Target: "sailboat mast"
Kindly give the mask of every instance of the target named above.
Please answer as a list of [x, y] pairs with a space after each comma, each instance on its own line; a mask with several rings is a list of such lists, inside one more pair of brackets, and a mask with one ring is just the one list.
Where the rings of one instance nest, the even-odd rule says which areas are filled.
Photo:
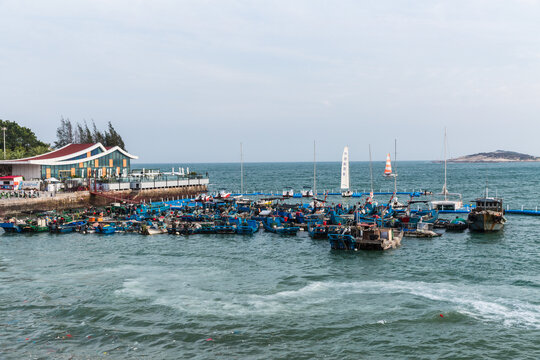
[[240, 151], [241, 169], [241, 190], [240, 192], [242, 196], [244, 193], [244, 189], [243, 172], [244, 174], [243, 167], [244, 167], [243, 160], [243, 145], [241, 141], [240, 146]]
[[317, 195], [316, 182], [316, 142], [314, 139], [313, 146], [313, 195], [315, 199]]
[[397, 139], [395, 139], [395, 146], [394, 165], [394, 195], [397, 194], [397, 175], [398, 177], [397, 169], [397, 165], [396, 167], [397, 161]]
[[374, 191], [373, 188], [373, 177], [372, 160], [371, 146], [369, 143], [369, 153], [370, 165], [370, 169], [371, 187], [371, 193], [372, 195]]
[[447, 130], [445, 126], [444, 145], [444, 188], [443, 188], [445, 200], [447, 200], [447, 192], [448, 194], [447, 187]]

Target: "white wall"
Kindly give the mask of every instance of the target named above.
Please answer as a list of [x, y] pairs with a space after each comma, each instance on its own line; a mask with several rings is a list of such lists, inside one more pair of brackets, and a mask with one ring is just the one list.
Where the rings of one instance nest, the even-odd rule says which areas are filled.
[[40, 165], [30, 164], [13, 164], [12, 167], [12, 175], [21, 175], [26, 179], [24, 180], [37, 179], [41, 179], [41, 167]]

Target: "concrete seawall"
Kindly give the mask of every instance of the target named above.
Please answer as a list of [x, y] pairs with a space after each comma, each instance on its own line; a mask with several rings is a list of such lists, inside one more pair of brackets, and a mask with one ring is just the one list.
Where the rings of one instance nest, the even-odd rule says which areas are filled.
[[139, 202], [161, 201], [163, 199], [190, 198], [207, 191], [207, 185], [194, 185], [185, 187], [136, 190], [112, 191], [103, 193], [104, 196], [96, 195], [92, 194], [88, 191], [82, 191], [70, 193], [60, 193], [53, 197], [46, 197], [26, 199], [4, 199], [0, 200], [0, 216], [4, 216], [13, 215], [21, 213], [82, 208], [92, 206], [105, 206], [111, 203], [119, 201], [114, 199], [124, 199]]

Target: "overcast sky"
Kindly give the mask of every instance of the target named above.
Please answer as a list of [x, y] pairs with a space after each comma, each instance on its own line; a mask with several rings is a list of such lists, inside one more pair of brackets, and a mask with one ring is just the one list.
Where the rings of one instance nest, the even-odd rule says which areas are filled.
[[110, 120], [125, 139], [127, 149], [145, 162], [233, 162], [239, 160], [239, 143], [243, 141], [245, 161], [312, 161], [313, 140], [317, 141], [318, 159], [340, 161], [343, 146], [349, 145], [351, 160], [368, 160], [368, 144], [372, 143], [374, 159], [383, 160], [387, 152], [393, 152], [394, 138], [398, 139], [398, 157], [402, 160], [442, 159], [444, 126], [448, 127], [449, 154], [455, 156], [504, 148], [540, 156], [540, 3], [534, 0], [360, 1], [232, 1], [224, 0], [163, 1], [109, 0], [48, 1], [0, 0], [0, 117], [32, 128], [41, 139], [52, 143], [61, 115], [75, 121], [94, 119], [101, 128]]

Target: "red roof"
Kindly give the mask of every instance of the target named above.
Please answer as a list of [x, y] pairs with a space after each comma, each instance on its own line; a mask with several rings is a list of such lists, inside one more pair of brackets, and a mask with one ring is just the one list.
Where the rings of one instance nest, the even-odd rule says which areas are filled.
[[24, 159], [25, 161], [36, 160], [43, 160], [56, 158], [65, 156], [79, 152], [91, 147], [96, 144], [72, 144], [60, 149], [44, 154], [30, 158]]

